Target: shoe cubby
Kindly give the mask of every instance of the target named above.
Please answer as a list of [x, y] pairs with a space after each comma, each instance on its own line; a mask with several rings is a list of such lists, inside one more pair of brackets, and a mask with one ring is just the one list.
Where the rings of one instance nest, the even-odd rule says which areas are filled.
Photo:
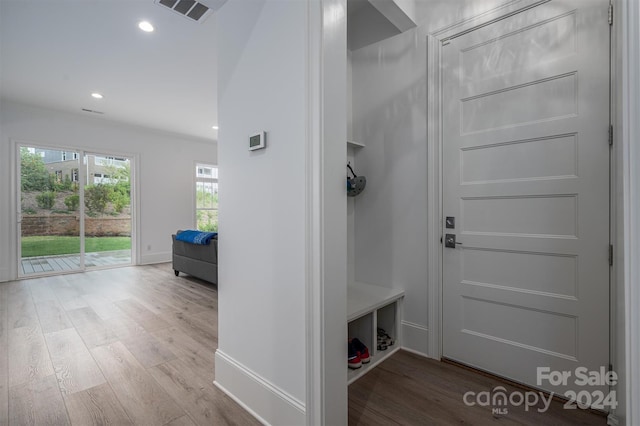
[[[398, 339], [396, 330], [397, 310], [397, 303], [392, 303], [381, 308], [377, 310], [377, 329], [384, 330], [385, 334], [388, 335], [393, 343], [391, 345], [387, 345], [387, 349], [395, 349], [396, 343]], [[376, 331], [376, 337], [378, 334]], [[377, 338], [376, 341], [377, 344]]]
[[357, 338], [369, 348], [370, 354], [377, 341], [372, 338], [376, 332], [374, 327], [373, 314], [369, 313], [348, 323], [348, 338]]
[[[401, 348], [400, 321], [404, 291], [358, 282], [348, 284], [347, 317], [349, 338], [358, 338], [368, 347], [371, 358], [370, 362], [357, 369], [348, 369], [348, 380], [349, 384], [361, 377]], [[378, 338], [378, 328], [383, 328], [394, 343], [383, 350], [378, 350], [377, 346]]]

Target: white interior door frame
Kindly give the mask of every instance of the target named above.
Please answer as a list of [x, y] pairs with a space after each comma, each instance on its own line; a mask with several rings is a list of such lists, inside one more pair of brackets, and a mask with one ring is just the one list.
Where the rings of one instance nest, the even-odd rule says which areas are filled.
[[[21, 204], [17, 195], [10, 198], [9, 237], [9, 242], [11, 249], [9, 252], [10, 260], [9, 279], [17, 279], [19, 269], [18, 258], [18, 252], [17, 248], [20, 243], [19, 231], [15, 230], [21, 227]], [[10, 138], [11, 148], [11, 152], [13, 156], [13, 160], [10, 165], [10, 190], [15, 191], [18, 189], [20, 170], [19, 146], [20, 142]]]
[[640, 398], [640, 313], [640, 290], [637, 285], [640, 280], [640, 266], [637, 261], [640, 251], [640, 145], [638, 141], [640, 137], [640, 124], [637, 119], [640, 109], [640, 5], [637, 1], [615, 0], [614, 29], [616, 48], [612, 49], [621, 58], [613, 62], [615, 67], [620, 67], [613, 76], [620, 76], [614, 82], [614, 107], [616, 128], [614, 146], [617, 150], [613, 164], [617, 166], [614, 176], [615, 190], [612, 195], [618, 197], [615, 203], [620, 210], [618, 214], [617, 230], [613, 235], [619, 237], [614, 245], [618, 251], [614, 265], [615, 277], [614, 283], [618, 296], [616, 301], [624, 312], [618, 316], [618, 320], [623, 322], [623, 330], [618, 330], [619, 342], [615, 345], [619, 352], [618, 361], [625, 361], [625, 388], [618, 391], [626, 393], [624, 420], [629, 425], [640, 423], [640, 405], [632, 403]]
[[[640, 363], [640, 339], [636, 338], [640, 324], [640, 315], [637, 310], [640, 305], [640, 292], [631, 285], [640, 281], [640, 268], [631, 259], [639, 253], [640, 229], [638, 218], [640, 202], [635, 194], [640, 186], [638, 167], [640, 163], [640, 149], [634, 143], [640, 135], [640, 124], [629, 118], [636, 116], [640, 109], [640, 98], [632, 98], [640, 93], [640, 42], [638, 38], [640, 19], [640, 7], [636, 3], [623, 0], [613, 0], [619, 11], [613, 18], [624, 16], [625, 21], [617, 30], [612, 42], [611, 51], [626, 58], [623, 64], [623, 81], [617, 81], [618, 70], [614, 69], [611, 75], [615, 96], [612, 102], [622, 107], [622, 112], [613, 107], [611, 120], [621, 136], [615, 138], [613, 157], [618, 160], [611, 162], [612, 191], [611, 210], [611, 243], [617, 251], [611, 272], [612, 294], [623, 294], [624, 318], [624, 334], [617, 330], [612, 335], [611, 348], [612, 360], [620, 359], [613, 354], [618, 350], [624, 351], [626, 384], [624, 389], [618, 389], [618, 398], [627, 402], [625, 420], [631, 424], [640, 417], [640, 408], [628, 402], [640, 395], [640, 383], [636, 380]], [[447, 41], [497, 21], [545, 3], [552, 0], [513, 0], [487, 12], [437, 30], [427, 35], [427, 169], [427, 225], [430, 238], [428, 242], [428, 272], [429, 358], [442, 359], [442, 256], [441, 231], [444, 218], [442, 209], [443, 181], [442, 147], [443, 143], [442, 131], [443, 89], [441, 70], [442, 47]], [[620, 307], [614, 300], [611, 307], [612, 324], [618, 314], [615, 309]], [[624, 203], [622, 214], [616, 215], [615, 206]], [[616, 48], [616, 43], [622, 43], [624, 52]]]

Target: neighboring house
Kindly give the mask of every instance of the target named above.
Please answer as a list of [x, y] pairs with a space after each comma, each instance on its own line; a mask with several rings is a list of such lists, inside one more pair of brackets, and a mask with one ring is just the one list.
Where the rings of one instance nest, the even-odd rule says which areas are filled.
[[[35, 148], [34, 153], [42, 158], [45, 165], [50, 173], [55, 174], [57, 182], [61, 182], [68, 178], [72, 182], [79, 182], [79, 163], [78, 152], [63, 151], [48, 149]], [[86, 179], [85, 184], [114, 183], [118, 180], [111, 175], [115, 168], [123, 169], [129, 161], [125, 158], [100, 156], [89, 154], [86, 161], [83, 165], [85, 172]]]

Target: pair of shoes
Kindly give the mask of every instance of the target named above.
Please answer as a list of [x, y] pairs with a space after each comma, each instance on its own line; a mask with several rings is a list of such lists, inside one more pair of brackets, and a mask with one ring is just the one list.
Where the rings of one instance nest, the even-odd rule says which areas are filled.
[[387, 334], [385, 330], [381, 328], [377, 328], [377, 349], [380, 350], [385, 350], [390, 346], [394, 345], [394, 340]]
[[348, 367], [351, 369], [355, 369], [360, 368], [362, 364], [361, 359], [353, 344], [351, 340], [348, 343]]
[[363, 363], [365, 364], [370, 362], [370, 356], [368, 348], [357, 338], [353, 338], [348, 340], [348, 367], [352, 369], [356, 369], [361, 367]]

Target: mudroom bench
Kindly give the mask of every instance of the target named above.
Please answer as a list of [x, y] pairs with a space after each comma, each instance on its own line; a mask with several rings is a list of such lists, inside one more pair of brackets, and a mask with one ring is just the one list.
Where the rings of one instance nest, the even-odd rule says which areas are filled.
[[[371, 284], [359, 282], [353, 282], [347, 285], [347, 310], [348, 338], [358, 337], [369, 349], [371, 360], [368, 364], [364, 364], [358, 369], [348, 371], [348, 384], [353, 382], [399, 350], [401, 346], [400, 326], [402, 315], [402, 303], [404, 295], [404, 290], [400, 289], [387, 288]], [[394, 341], [393, 345], [383, 350], [377, 348], [377, 328], [383, 329]]]

